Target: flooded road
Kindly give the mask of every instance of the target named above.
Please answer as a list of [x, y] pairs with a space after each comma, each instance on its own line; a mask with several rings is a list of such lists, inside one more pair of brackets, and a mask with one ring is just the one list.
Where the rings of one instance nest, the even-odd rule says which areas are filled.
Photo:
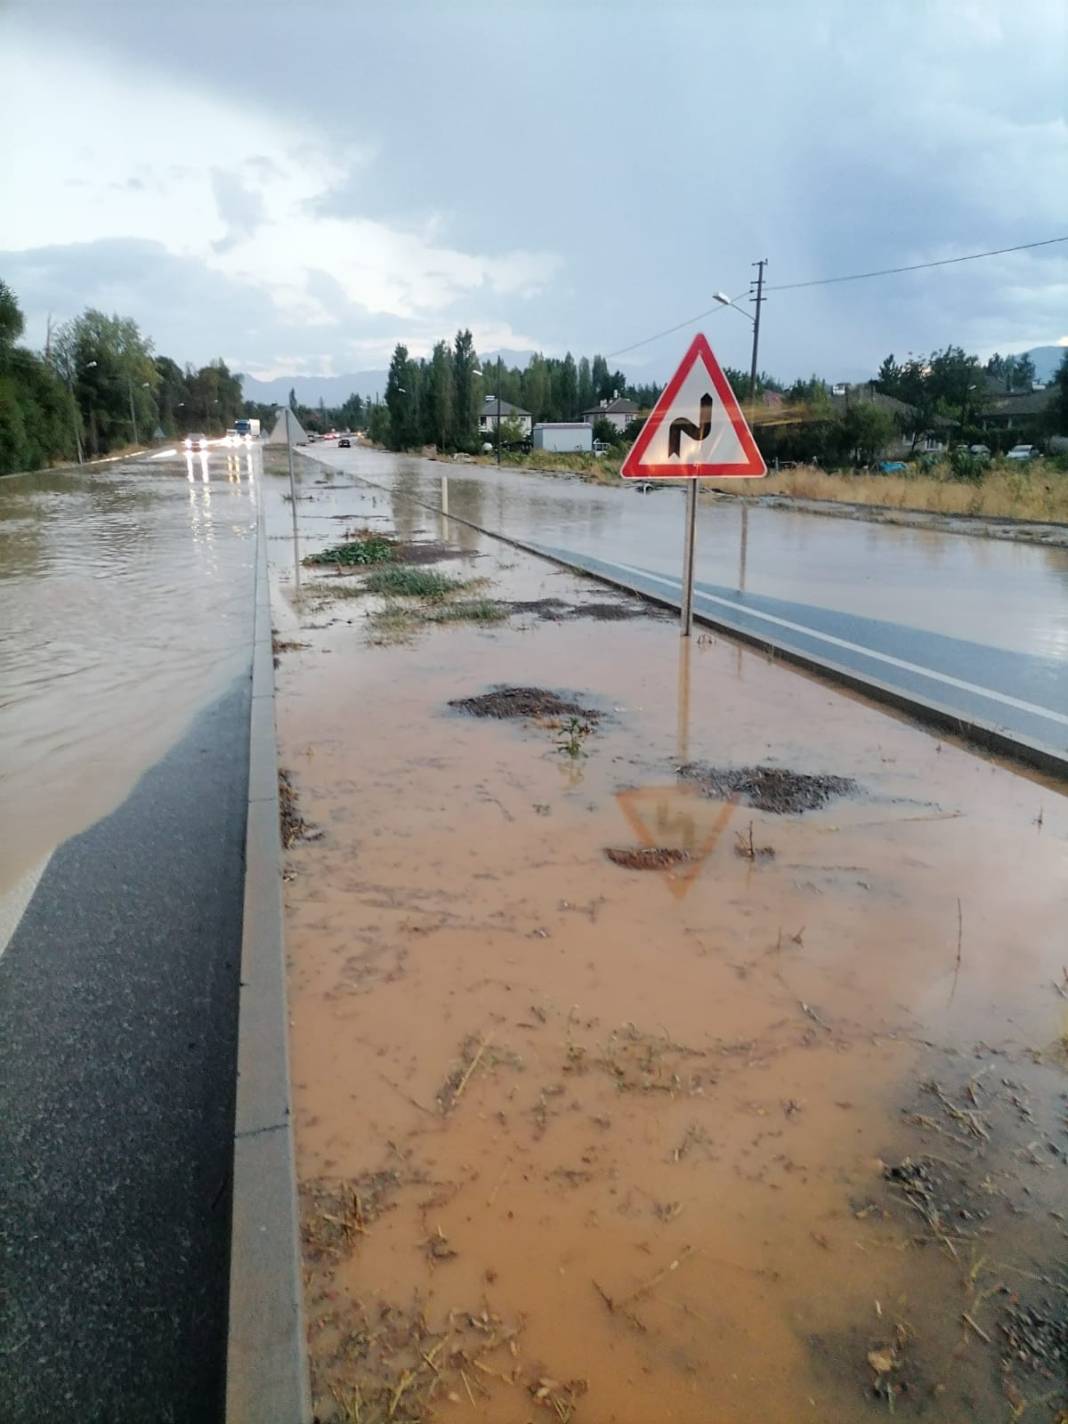
[[[307, 570], [298, 600], [280, 485], [270, 491], [275, 620], [285, 644], [277, 677], [278, 745], [312, 836], [289, 850], [285, 885], [298, 1172], [303, 1200], [307, 1314], [316, 1406], [321, 1419], [661, 1421], [874, 1421], [892, 1414], [943, 1421], [1047, 1418], [1066, 1404], [1054, 1351], [1033, 1367], [1013, 1352], [1028, 1311], [1063, 1339], [1064, 1069], [1063, 918], [1068, 830], [1063, 796], [730, 640], [707, 633], [682, 648], [674, 626], [624, 607], [609, 629], [565, 611], [605, 600], [604, 588], [375, 489], [353, 487], [307, 464], [299, 507], [305, 553], [359, 527], [405, 539], [455, 539], [463, 558], [439, 565], [511, 611], [495, 625], [416, 625], [385, 637], [359, 571]], [[842, 777], [833, 798], [802, 813], [725, 796], [715, 775], [678, 777], [680, 762], [708, 768], [773, 766], [797, 779]], [[472, 717], [456, 705], [499, 686], [552, 691], [590, 713], [576, 756], [565, 751], [567, 719]]]
[[179, 736], [195, 711], [228, 684], [249, 661], [259, 451], [213, 446], [205, 453], [0, 479], [0, 897], [37, 868], [57, 844], [87, 827], [122, 801], [140, 776]]
[[[837, 519], [779, 509], [754, 508], [749, 511], [743, 569], [741, 509], [723, 501], [703, 503], [699, 512], [696, 577], [700, 581], [896, 623], [1011, 651], [1068, 661], [1068, 550]], [[438, 502], [445, 476], [451, 512], [514, 538], [638, 565], [677, 577], [681, 563], [682, 494], [666, 487], [642, 496], [632, 488], [598, 487], [573, 478], [526, 474], [515, 470], [423, 460], [360, 448], [343, 451], [322, 445], [308, 452], [343, 473], [351, 471], [429, 502]]]

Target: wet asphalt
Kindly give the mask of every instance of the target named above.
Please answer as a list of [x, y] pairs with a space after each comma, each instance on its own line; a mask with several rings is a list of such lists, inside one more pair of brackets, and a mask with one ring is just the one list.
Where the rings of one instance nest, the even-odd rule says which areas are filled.
[[7, 1424], [76, 1419], [85, 1424], [208, 1424], [223, 1417], [225, 1383], [231, 1168], [247, 788], [250, 680], [244, 675], [194, 720], [186, 736], [146, 774], [118, 810], [57, 849], [0, 963], [0, 1420]]

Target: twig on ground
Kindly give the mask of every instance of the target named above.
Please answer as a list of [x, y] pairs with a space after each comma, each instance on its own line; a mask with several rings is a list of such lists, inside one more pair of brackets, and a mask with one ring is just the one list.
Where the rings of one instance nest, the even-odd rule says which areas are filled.
[[968, 1312], [962, 1312], [962, 1321], [973, 1330], [976, 1335], [987, 1344], [992, 1344], [991, 1336], [981, 1327], [975, 1321]]
[[489, 1044], [490, 1040], [486, 1038], [481, 1041], [477, 1051], [458, 1084], [452, 1100], [454, 1104], [462, 1095], [469, 1081], [479, 1064]]
[[962, 911], [961, 900], [957, 897], [957, 910], [958, 928], [956, 958], [955, 967], [949, 1002], [952, 1002], [956, 989], [961, 966], [962, 952]]
[[391, 1079], [383, 1072], [379, 1069], [379, 1075], [383, 1081], [413, 1106], [422, 1112], [432, 1116], [436, 1115], [432, 1111], [409, 1094], [398, 1084]]

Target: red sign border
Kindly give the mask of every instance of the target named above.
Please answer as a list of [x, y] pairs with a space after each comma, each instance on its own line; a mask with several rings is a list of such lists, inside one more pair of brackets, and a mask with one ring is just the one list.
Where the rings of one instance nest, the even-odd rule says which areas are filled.
[[[698, 332], [683, 358], [674, 376], [656, 404], [623, 463], [620, 473], [623, 479], [684, 479], [708, 477], [729, 478], [759, 478], [766, 475], [767, 469], [732, 390], [703, 334]], [[703, 361], [742, 448], [748, 458], [748, 463], [641, 465], [641, 457], [662, 424], [690, 370], [699, 358]]]

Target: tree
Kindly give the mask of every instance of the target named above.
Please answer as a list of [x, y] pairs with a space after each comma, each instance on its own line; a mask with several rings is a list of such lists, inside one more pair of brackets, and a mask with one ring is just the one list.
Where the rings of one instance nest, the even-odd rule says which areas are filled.
[[291, 387], [289, 394], [288, 401], [289, 407], [292, 412], [296, 414], [298, 413], [298, 405], [295, 388]]
[[364, 428], [364, 403], [359, 393], [351, 393], [336, 413], [336, 423], [344, 428], [358, 430]]
[[577, 411], [580, 416], [592, 406], [594, 398], [590, 361], [584, 355], [578, 362], [577, 387]]
[[397, 450], [408, 448], [414, 443], [415, 429], [414, 413], [415, 407], [408, 348], [399, 343], [394, 350], [388, 373], [385, 396], [385, 402], [390, 418], [390, 447]]
[[16, 298], [10, 288], [0, 279], [0, 362], [4, 359], [24, 331], [24, 319]]
[[569, 350], [560, 366], [559, 395], [559, 401], [563, 420], [574, 420], [576, 412], [578, 391], [578, 381], [576, 364]]
[[7, 285], [0, 281], [0, 473], [40, 468], [58, 458], [69, 458], [75, 451], [76, 412], [70, 391], [55, 368], [36, 354], [15, 344], [24, 329], [23, 317], [16, 298]]
[[594, 355], [591, 367], [591, 377], [593, 389], [593, 402], [610, 398], [612, 391], [611, 380], [605, 358], [600, 355]]
[[1028, 352], [1016, 357], [1014, 362], [1013, 389], [1030, 392], [1036, 380], [1036, 369], [1032, 358]]
[[[617, 443], [619, 439], [619, 432], [613, 422], [606, 417], [602, 416], [596, 418], [593, 423], [593, 440], [611, 445]], [[639, 428], [642, 422], [638, 422]]]
[[154, 362], [158, 377], [156, 396], [159, 424], [166, 435], [172, 437], [190, 429], [189, 389], [183, 372], [176, 362], [165, 356], [158, 356]]
[[521, 400], [524, 407], [529, 410], [534, 421], [545, 419], [548, 414], [550, 399], [549, 379], [546, 362], [540, 353], [535, 353], [530, 359], [523, 375]]
[[187, 367], [185, 382], [187, 391], [186, 410], [186, 428], [202, 429], [210, 433], [230, 428], [244, 410], [240, 379], [230, 372], [222, 358], [217, 359], [196, 371]]
[[894, 419], [889, 412], [869, 401], [857, 401], [848, 406], [841, 418], [841, 439], [844, 450], [856, 464], [870, 464], [878, 459], [892, 439], [896, 430]]
[[1068, 437], [1068, 350], [1066, 350], [1052, 381], [1053, 391], [1047, 411], [1047, 421], [1050, 435], [1060, 435]]
[[438, 341], [433, 349], [426, 380], [426, 417], [429, 439], [441, 449], [447, 449], [453, 441], [454, 379], [450, 349], [445, 341]]
[[78, 405], [91, 453], [102, 453], [133, 440], [135, 435], [147, 434], [158, 421], [154, 394], [160, 379], [152, 354], [152, 342], [143, 336], [134, 320], [90, 309], [59, 328], [52, 341], [53, 362], [73, 393]]
[[478, 418], [476, 405], [479, 395], [474, 374], [476, 363], [473, 339], [470, 330], [465, 329], [456, 333], [453, 349], [453, 441], [457, 447], [466, 448], [473, 445], [477, 437]]
[[369, 438], [376, 444], [389, 448], [393, 448], [389, 409], [382, 403], [375, 400], [369, 408], [367, 431]]

